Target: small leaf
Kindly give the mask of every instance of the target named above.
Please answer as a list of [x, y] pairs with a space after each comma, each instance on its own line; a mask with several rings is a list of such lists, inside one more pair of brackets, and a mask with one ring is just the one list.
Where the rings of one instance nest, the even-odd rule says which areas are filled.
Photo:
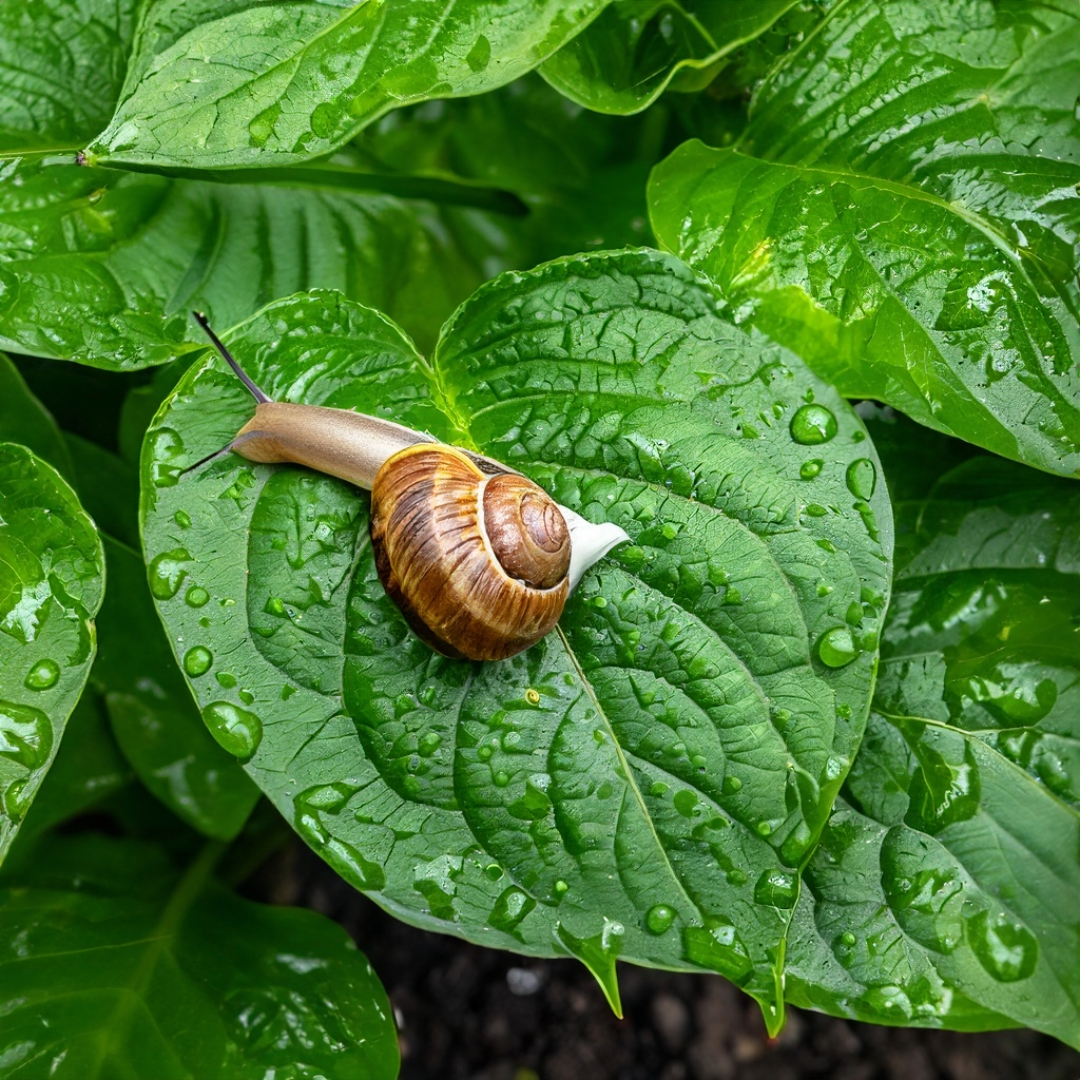
[[726, 0], [721, 4], [708, 0], [623, 0], [606, 8], [593, 22], [540, 66], [540, 73], [559, 92], [592, 110], [623, 114], [638, 112], [650, 106], [666, 89], [690, 91], [703, 89], [726, 63], [731, 54], [768, 31], [789, 12], [800, 7], [802, 0]]
[[604, 9], [608, 0], [508, 0], [412, 0], [342, 5], [326, 0], [302, 4], [275, 1], [223, 10], [201, 5], [147, 9], [140, 28], [139, 47], [124, 97], [107, 129], [87, 149], [88, 160], [218, 168], [298, 162], [328, 154], [389, 109], [428, 99], [478, 94], [505, 84], [531, 70]]
[[94, 616], [101, 604], [105, 560], [95, 528], [74, 494], [57, 472], [23, 447], [0, 442], [0, 861], [3, 857], [56, 754], [68, 718], [86, 682], [95, 651]]
[[981, 455], [945, 473], [922, 498], [898, 505], [897, 578], [883, 641], [881, 666], [868, 732], [835, 812], [806, 873], [789, 949], [788, 990], [792, 1002], [877, 1022], [978, 1029], [1023, 1024], [1080, 1047], [1080, 942], [1076, 922], [1080, 875], [1080, 638], [1080, 494], [1074, 484]]
[[18, 944], [0, 954], [0, 996], [7, 1003], [0, 1055], [9, 1070], [36, 1074], [34, 1062], [61, 1063], [66, 1076], [137, 1076], [181, 1080], [192, 1077], [290, 1076], [302, 1080], [394, 1080], [399, 1061], [390, 1003], [369, 964], [340, 927], [309, 911], [259, 905], [230, 894], [208, 877], [213, 847], [178, 876], [157, 846], [87, 834], [63, 840], [49, 837], [8, 888], [0, 888], [0, 940]]
[[754, 97], [750, 124], [736, 148], [717, 150], [686, 142], [654, 171], [649, 191], [653, 225], [662, 243], [711, 276], [742, 319], [793, 350], [844, 394], [886, 401], [928, 426], [1048, 471], [1070, 476], [1080, 470], [1080, 293], [1075, 272], [1080, 173], [1080, 131], [1072, 60], [1080, 49], [1080, 11], [1071, 6], [997, 4], [974, 0], [959, 11], [949, 0], [856, 0], [834, 5], [818, 31], [786, 56]]
[[[313, 847], [345, 877], [412, 922], [537, 955], [585, 955], [611, 994], [614, 959], [727, 973], [778, 1015], [784, 939], [800, 873], [861, 736], [888, 584], [892, 518], [872, 447], [852, 410], [782, 350], [733, 327], [707, 287], [676, 260], [645, 250], [586, 255], [495, 279], [459, 308], [428, 365], [386, 319], [330, 293], [297, 297], [271, 306], [229, 338], [229, 345], [270, 396], [374, 412], [524, 469], [571, 510], [622, 525], [634, 539], [587, 574], [552, 635], [510, 661], [477, 665], [438, 657], [413, 636], [378, 582], [367, 537], [368, 497], [347, 485], [297, 468], [256, 466], [230, 455], [181, 477], [180, 470], [225, 444], [251, 415], [250, 397], [216, 359], [193, 365], [159, 413], [144, 445], [144, 537], [163, 586], [155, 594], [175, 651], [204, 647], [236, 686], [190, 679], [208, 723]], [[209, 592], [208, 627], [180, 598], [191, 585]], [[792, 438], [806, 416], [821, 418], [826, 442]], [[855, 493], [846, 476], [855, 464], [869, 471]], [[820, 651], [843, 631], [847, 653]], [[172, 524], [181, 510], [192, 522], [182, 533]]]

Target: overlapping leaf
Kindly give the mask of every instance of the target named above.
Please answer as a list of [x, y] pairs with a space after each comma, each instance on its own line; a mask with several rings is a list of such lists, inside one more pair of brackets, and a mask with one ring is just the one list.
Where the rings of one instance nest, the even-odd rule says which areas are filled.
[[477, 94], [503, 85], [531, 70], [600, 13], [609, 0], [509, 0], [409, 0], [393, 3], [323, 0], [213, 3], [166, 0], [146, 6], [124, 95], [107, 129], [87, 149], [88, 160], [208, 167], [286, 164], [324, 155], [341, 146], [362, 127], [390, 109], [429, 99]]
[[[233, 336], [230, 343], [271, 397], [374, 411], [452, 442], [474, 446], [525, 471], [582, 515], [621, 523], [634, 539], [587, 576], [555, 633], [514, 660], [484, 665], [444, 660], [413, 638], [376, 578], [367, 537], [367, 497], [346, 485], [294, 468], [255, 467], [231, 455], [181, 478], [179, 470], [228, 441], [252, 412], [245, 390], [215, 362], [193, 366], [150, 429], [144, 459], [144, 534], [160, 609], [178, 656], [201, 661], [191, 681], [207, 723], [311, 844], [346, 877], [412, 922], [535, 954], [572, 953], [587, 962], [614, 997], [614, 958], [723, 971], [769, 1006], [776, 1023], [784, 936], [800, 873], [862, 732], [888, 584], [891, 518], [870, 445], [852, 411], [788, 355], [727, 323], [710, 292], [676, 261], [645, 250], [560, 260], [529, 274], [503, 276], [479, 291], [448, 324], [430, 367], [385, 318], [327, 293], [273, 304]], [[192, 588], [208, 591], [212, 604], [195, 610], [184, 600]]]
[[1022, 1023], [1080, 1047], [1080, 939], [1076, 927], [1080, 864], [1080, 495], [1071, 484], [981, 455], [942, 476], [925, 498], [899, 504], [898, 575], [882, 645], [883, 658], [868, 731], [838, 807], [809, 866], [791, 940], [788, 986], [793, 1001], [872, 1021], [978, 1029]]
[[540, 72], [549, 83], [569, 98], [598, 111], [625, 114], [644, 110], [666, 90], [695, 91], [707, 86], [735, 51], [762, 35], [791, 11], [808, 7], [804, 0], [726, 0], [721, 4], [706, 0], [627, 0], [608, 6], [599, 17], [540, 67]]
[[398, 1054], [390, 1003], [369, 964], [340, 927], [311, 912], [257, 905], [226, 892], [208, 877], [215, 851], [209, 848], [181, 877], [156, 846], [87, 835], [62, 841], [48, 837], [15, 881], [0, 891], [0, 997], [4, 1017], [0, 1053], [7, 1075], [22, 1077], [152, 1076], [161, 1079], [262, 1077], [392, 1080], [397, 1076]]
[[104, 556], [95, 528], [68, 485], [55, 470], [22, 446], [0, 442], [0, 860], [5, 853], [54, 758], [67, 720], [83, 689], [95, 651], [94, 617], [103, 596]]
[[1045, 470], [1070, 475], [1080, 469], [1080, 303], [1074, 260], [1080, 220], [1080, 126], [1074, 58], [1080, 48], [1080, 12], [1075, 5], [947, 0], [852, 0], [834, 6], [820, 29], [780, 65], [754, 98], [750, 125], [736, 149], [718, 150], [687, 142], [655, 171], [651, 187], [652, 223], [663, 243], [713, 277], [743, 319], [793, 349], [845, 394], [885, 399], [923, 423]]

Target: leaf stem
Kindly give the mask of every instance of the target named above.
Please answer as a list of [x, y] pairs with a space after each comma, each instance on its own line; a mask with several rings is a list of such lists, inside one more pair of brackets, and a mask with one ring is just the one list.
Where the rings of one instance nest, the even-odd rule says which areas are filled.
[[440, 204], [480, 209], [515, 217], [527, 216], [529, 208], [521, 198], [511, 191], [431, 176], [408, 174], [362, 172], [353, 168], [329, 163], [289, 167], [285, 166], [260, 169], [204, 169], [158, 166], [142, 163], [92, 161], [84, 157], [79, 161], [91, 167], [150, 174], [222, 184], [251, 184], [309, 188], [392, 195], [400, 198], [430, 201]]

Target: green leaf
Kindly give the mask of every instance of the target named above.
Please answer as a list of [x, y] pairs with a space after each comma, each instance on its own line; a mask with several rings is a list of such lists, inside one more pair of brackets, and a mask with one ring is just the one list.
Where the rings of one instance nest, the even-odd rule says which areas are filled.
[[233, 896], [208, 876], [219, 847], [213, 844], [180, 876], [172, 870], [159, 847], [86, 834], [65, 840], [50, 839], [12, 887], [0, 889], [0, 940], [19, 943], [0, 954], [0, 998], [7, 1003], [0, 1052], [9, 1075], [23, 1077], [139, 1076], [175, 1080], [279, 1076], [333, 1080], [394, 1080], [399, 1061], [390, 1002], [368, 962], [338, 925], [309, 911], [263, 906]]
[[1076, 485], [981, 455], [944, 474], [925, 498], [898, 506], [897, 576], [882, 645], [882, 660], [868, 732], [844, 789], [845, 801], [831, 819], [804, 878], [807, 888], [792, 932], [787, 986], [791, 1001], [869, 1020], [978, 1030], [1019, 1024], [1042, 1030], [1080, 1048], [1080, 940], [1076, 920], [1080, 880], [1080, 596], [1080, 495]]
[[711, 276], [743, 320], [793, 350], [844, 393], [884, 400], [931, 427], [1051, 472], [1070, 475], [1080, 470], [1080, 292], [1074, 268], [1080, 209], [1080, 126], [1073, 61], [1080, 48], [1080, 9], [1061, 5], [938, 0], [854, 0], [834, 6], [819, 30], [780, 64], [755, 96], [750, 123], [737, 147], [720, 151], [687, 142], [655, 170], [649, 190], [653, 225], [662, 243]]
[[[536, 80], [473, 101], [436, 103], [404, 118], [391, 117], [335, 162], [260, 184], [247, 172], [245, 183], [176, 178], [22, 161], [0, 169], [0, 343], [20, 352], [124, 370], [168, 361], [179, 352], [206, 344], [190, 319], [191, 308], [203, 309], [220, 330], [239, 322], [274, 298], [314, 287], [329, 287], [392, 315], [425, 347], [433, 345], [442, 322], [461, 300], [491, 274], [596, 245], [647, 240], [643, 187], [648, 167], [658, 154], [642, 123], [587, 115]], [[528, 216], [347, 189], [339, 183], [374, 179], [391, 188], [437, 181], [469, 193], [480, 184], [529, 207]], [[502, 154], [513, 147], [512, 165]]]
[[[481, 450], [524, 470], [572, 510], [623, 525], [634, 539], [586, 575], [555, 633], [510, 661], [480, 665], [443, 659], [413, 637], [378, 582], [367, 537], [368, 497], [347, 485], [297, 468], [257, 467], [230, 455], [182, 477], [179, 470], [227, 443], [252, 412], [250, 397], [217, 360], [194, 365], [162, 409], [144, 445], [144, 536], [162, 616], [177, 654], [206, 649], [213, 667], [190, 681], [208, 724], [304, 837], [345, 877], [409, 922], [536, 955], [575, 955], [591, 967], [611, 997], [614, 958], [678, 968], [718, 970], [734, 978], [779, 1018], [784, 937], [800, 874], [862, 733], [889, 579], [892, 519], [871, 446], [853, 411], [786, 353], [733, 327], [708, 287], [672, 258], [644, 250], [577, 257], [493, 280], [457, 311], [429, 365], [384, 317], [328, 293], [273, 304], [229, 339], [231, 347], [270, 396], [372, 412]], [[191, 586], [208, 590], [213, 603], [195, 612], [182, 599]]]
[[164, 3], [148, 7], [140, 29], [137, 83], [129, 84], [110, 124], [85, 152], [88, 160], [208, 167], [267, 166], [300, 162], [329, 153], [387, 110], [429, 99], [477, 94], [504, 85], [535, 67], [601, 12], [609, 0], [503, 0], [409, 0], [405, 2], [346, 4], [325, 0], [297, 4], [276, 0], [266, 3], [192, 4]]
[[141, 5], [132, 0], [28, 0], [6, 0], [0, 7], [0, 155], [7, 156], [14, 153], [68, 150], [74, 152], [108, 123], [123, 80], [135, 16]]
[[0, 438], [26, 447], [55, 468], [69, 481], [73, 475], [73, 463], [63, 438], [53, 418], [28, 387], [18, 370], [7, 356], [0, 352]]
[[726, 0], [722, 5], [708, 0], [623, 0], [607, 7], [588, 27], [541, 65], [539, 72], [559, 92], [590, 109], [627, 115], [645, 109], [666, 90], [695, 91], [704, 88], [727, 62], [730, 55], [767, 31], [789, 12], [806, 6], [802, 0]]
[[95, 652], [94, 616], [102, 600], [104, 561], [101, 545], [93, 524], [60, 474], [23, 447], [0, 442], [0, 861], [6, 852], [36, 792], [55, 757], [67, 719], [84, 687]]

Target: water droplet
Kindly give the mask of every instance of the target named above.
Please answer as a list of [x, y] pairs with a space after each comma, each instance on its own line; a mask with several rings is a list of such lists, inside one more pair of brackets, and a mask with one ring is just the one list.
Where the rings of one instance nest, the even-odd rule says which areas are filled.
[[533, 706], [539, 705], [541, 698], [539, 692], [532, 688], [531, 688], [526, 691], [526, 700]]
[[559, 879], [553, 883], [553, 892], [556, 897], [562, 897], [567, 893], [569, 886], [565, 880]]
[[193, 678], [199, 677], [207, 672], [213, 664], [213, 655], [207, 648], [200, 646], [195, 646], [187, 651], [183, 659], [183, 667], [186, 673]]
[[210, 599], [209, 593], [202, 587], [193, 585], [187, 591], [185, 595], [185, 602], [190, 606], [194, 608], [199, 608], [205, 605]]
[[24, 681], [24, 685], [29, 689], [36, 691], [43, 691], [51, 688], [58, 682], [60, 674], [60, 666], [51, 659], [42, 659], [32, 666]]
[[836, 417], [830, 410], [820, 404], [807, 404], [797, 410], [790, 423], [790, 433], [793, 440], [802, 445], [818, 445], [826, 443], [836, 436], [838, 429]]
[[219, 744], [229, 753], [239, 758], [248, 758], [255, 752], [262, 738], [262, 723], [256, 715], [227, 702], [214, 702], [203, 709], [202, 714], [204, 721]]
[[192, 522], [189, 514], [183, 510], [178, 510], [174, 516], [175, 523], [181, 528], [185, 529], [191, 527]]
[[800, 469], [800, 477], [804, 480], [809, 480], [816, 477], [820, 474], [825, 462], [821, 459], [812, 459], [803, 463]]
[[757, 834], [763, 837], [767, 837], [771, 835], [773, 831], [773, 827], [771, 823], [767, 821], [759, 821], [755, 827]]
[[160, 554], [152, 560], [149, 566], [149, 579], [151, 592], [155, 598], [161, 601], [170, 599], [176, 595], [187, 574], [185, 564], [191, 561], [191, 556], [187, 550], [180, 548]]
[[794, 906], [798, 893], [798, 883], [794, 874], [787, 871], [771, 870], [762, 874], [754, 886], [754, 898], [757, 903], [783, 909], [789, 909]]
[[500, 894], [488, 918], [489, 924], [495, 928], [520, 939], [517, 929], [526, 916], [536, 907], [536, 901], [517, 886], [510, 886]]
[[912, 1005], [906, 993], [898, 986], [889, 985], [872, 987], [866, 995], [867, 1004], [881, 1016], [885, 1018], [892, 1017], [910, 1019], [913, 1014]]
[[442, 736], [437, 732], [432, 731], [426, 733], [419, 739], [417, 748], [419, 753], [425, 757], [429, 757], [436, 753], [440, 746], [442, 741]]
[[0, 757], [9, 759], [29, 770], [37, 769], [47, 762], [51, 752], [53, 740], [52, 728], [47, 716], [38, 709], [0, 700]]
[[487, 877], [493, 881], [499, 881], [504, 875], [504, 871], [502, 867], [496, 863], [492, 863], [485, 867], [484, 872]]
[[823, 634], [818, 643], [818, 654], [822, 663], [831, 668], [840, 668], [854, 660], [858, 656], [859, 651], [852, 636], [851, 630], [847, 627], [836, 627]]
[[840, 940], [843, 945], [849, 947], [854, 946], [857, 941], [856, 935], [850, 931], [845, 931], [841, 936]]
[[691, 963], [722, 975], [737, 983], [753, 971], [753, 963], [745, 946], [733, 925], [713, 919], [711, 927], [687, 927], [683, 932], [683, 950], [685, 959]]
[[1012, 921], [1003, 915], [991, 916], [988, 911], [983, 911], [967, 920], [968, 939], [979, 963], [996, 980], [1002, 982], [1012, 982], [1027, 978], [1034, 972], [1038, 956], [1038, 944], [1033, 934], [1021, 923]]
[[876, 486], [876, 469], [872, 461], [866, 458], [862, 458], [854, 461], [850, 464], [846, 472], [846, 484], [852, 495], [859, 499], [868, 500], [873, 496]]
[[665, 933], [673, 924], [677, 914], [673, 907], [662, 903], [655, 905], [648, 910], [645, 917], [646, 928], [651, 934], [659, 936]]
[[724, 778], [722, 786], [722, 792], [726, 795], [731, 795], [740, 791], [743, 785], [742, 780], [737, 776], [729, 775]]

